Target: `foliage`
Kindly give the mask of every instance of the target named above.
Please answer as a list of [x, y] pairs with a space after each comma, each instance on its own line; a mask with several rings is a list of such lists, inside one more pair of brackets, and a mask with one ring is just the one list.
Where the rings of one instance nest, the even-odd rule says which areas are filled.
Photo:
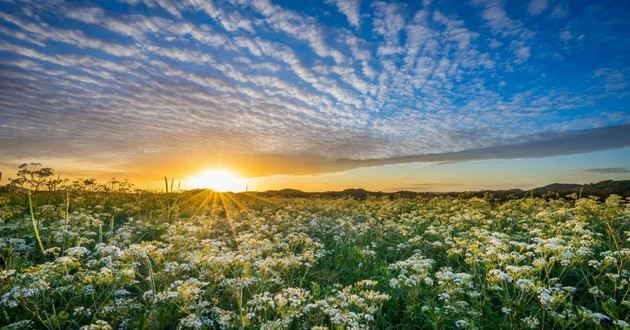
[[[556, 199], [531, 198], [496, 201], [480, 198], [441, 197], [408, 199], [390, 198], [345, 199], [261, 198], [253, 194], [218, 194], [207, 191], [173, 194], [94, 192], [89, 189], [71, 192], [33, 192], [33, 215], [23, 192], [0, 193], [0, 328], [36, 328], [133, 329], [139, 328], [266, 329], [523, 328], [629, 328], [630, 306], [630, 207], [628, 201], [614, 195], [602, 202], [594, 198]], [[40, 238], [46, 250], [42, 255], [30, 222], [37, 218]]]
[[50, 178], [54, 176], [55, 172], [52, 168], [42, 167], [40, 163], [25, 163], [20, 165], [15, 179], [9, 179], [11, 184], [12, 185], [22, 187], [26, 189], [37, 191], [48, 183], [50, 188], [53, 188], [55, 184], [60, 183], [55, 180], [54, 183]]

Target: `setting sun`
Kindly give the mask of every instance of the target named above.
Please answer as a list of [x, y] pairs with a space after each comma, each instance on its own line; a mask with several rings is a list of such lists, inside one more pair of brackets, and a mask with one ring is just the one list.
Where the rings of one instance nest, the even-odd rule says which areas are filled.
[[247, 180], [240, 177], [230, 170], [222, 169], [213, 169], [211, 170], [207, 170], [186, 180], [187, 187], [193, 189], [208, 188], [220, 192], [238, 192], [246, 190]]

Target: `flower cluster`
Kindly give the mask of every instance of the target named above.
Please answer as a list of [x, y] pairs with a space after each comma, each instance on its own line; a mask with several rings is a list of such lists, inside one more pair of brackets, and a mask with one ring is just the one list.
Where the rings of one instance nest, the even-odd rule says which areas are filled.
[[[211, 329], [294, 329], [451, 328], [469, 329], [501, 327], [510, 328], [630, 328], [630, 203], [614, 195], [602, 202], [596, 199], [531, 198], [501, 201], [480, 198], [442, 197], [409, 199], [369, 198], [365, 200], [341, 199], [263, 198], [253, 193], [242, 194], [184, 193], [179, 196], [160, 194], [108, 194], [96, 192], [75, 193], [70, 199], [36, 196], [32, 218], [17, 191], [0, 196], [0, 311], [0, 328], [29, 328], [131, 329], [140, 328]], [[40, 249], [33, 225], [44, 248]]]

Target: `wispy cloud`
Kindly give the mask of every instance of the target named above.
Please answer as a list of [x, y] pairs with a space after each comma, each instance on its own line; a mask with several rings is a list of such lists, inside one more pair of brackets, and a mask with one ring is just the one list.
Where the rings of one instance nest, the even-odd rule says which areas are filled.
[[630, 174], [630, 168], [618, 167], [610, 167], [606, 168], [592, 168], [581, 170], [584, 172], [598, 174]]
[[610, 68], [600, 68], [595, 71], [594, 76], [602, 79], [604, 83], [604, 88], [608, 91], [627, 91], [628, 85], [626, 79], [626, 75], [630, 70], [626, 69], [618, 70]]
[[542, 13], [549, 5], [549, 1], [547, 0], [532, 0], [528, 6], [528, 10], [531, 15], [538, 15]]
[[455, 183], [414, 183], [409, 185], [399, 186], [395, 186], [386, 190], [391, 191], [405, 191], [430, 192], [438, 190], [446, 190], [450, 189], [457, 190], [464, 186], [463, 184]]
[[378, 166], [382, 165], [413, 162], [453, 162], [475, 160], [498, 159], [511, 159], [541, 157], [572, 154], [619, 148], [630, 146], [630, 124], [625, 125], [560, 133], [540, 134], [519, 138], [520, 142], [516, 141], [506, 144], [483, 148], [451, 152], [416, 155], [379, 159], [342, 159], [334, 162], [335, 166], [344, 167]]

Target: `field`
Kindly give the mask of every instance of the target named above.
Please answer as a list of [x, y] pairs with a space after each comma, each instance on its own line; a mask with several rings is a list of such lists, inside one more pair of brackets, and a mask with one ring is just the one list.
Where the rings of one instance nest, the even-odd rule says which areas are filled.
[[0, 328], [93, 329], [354, 329], [605, 328], [629, 328], [630, 300], [630, 203], [615, 195], [601, 201], [596, 198], [522, 198], [499, 201], [488, 198], [440, 197], [404, 198], [264, 198], [254, 193], [231, 194], [200, 191], [181, 193], [124, 193], [84, 191], [41, 191], [28, 194], [23, 190], [0, 192]]

